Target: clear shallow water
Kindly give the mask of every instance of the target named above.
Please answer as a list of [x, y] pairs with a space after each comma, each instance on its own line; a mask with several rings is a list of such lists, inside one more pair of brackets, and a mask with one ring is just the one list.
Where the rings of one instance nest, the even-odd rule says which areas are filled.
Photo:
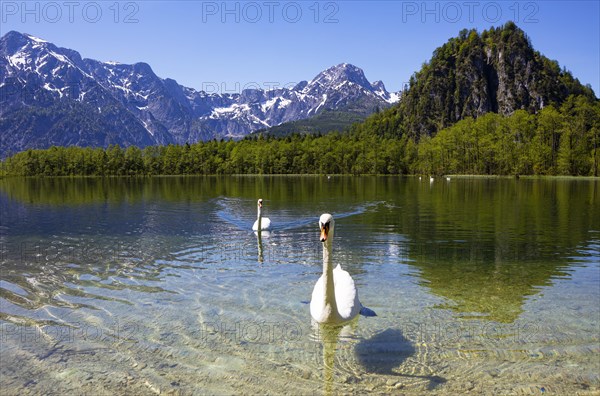
[[[174, 178], [144, 179], [0, 179], [0, 341], [0, 386], [4, 394], [231, 394], [437, 393], [527, 394], [598, 394], [600, 387], [600, 182], [596, 180], [464, 179], [421, 181], [415, 178], [280, 177]], [[321, 270], [321, 247], [318, 241], [317, 216], [328, 211], [337, 218], [333, 258], [355, 277], [362, 303], [377, 312], [378, 317], [359, 319], [340, 330], [312, 326], [307, 302]], [[258, 197], [265, 198], [265, 213], [273, 222], [273, 231], [259, 240], [251, 230]]]

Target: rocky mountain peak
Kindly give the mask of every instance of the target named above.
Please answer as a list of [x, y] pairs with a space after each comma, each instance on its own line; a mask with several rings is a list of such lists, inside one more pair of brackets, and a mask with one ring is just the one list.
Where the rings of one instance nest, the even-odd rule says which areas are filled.
[[323, 87], [332, 88], [330, 87], [338, 88], [347, 83], [352, 83], [365, 89], [371, 90], [371, 85], [367, 79], [362, 69], [347, 63], [343, 63], [336, 66], [331, 67], [318, 74], [315, 78], [308, 83], [308, 89], [318, 89]]
[[[293, 121], [309, 118], [327, 110], [346, 111], [364, 116], [394, 101], [381, 82], [370, 84], [361, 68], [345, 63], [327, 69], [308, 82], [303, 81], [292, 88], [282, 88], [270, 91], [259, 89], [247, 89], [238, 94], [209, 94], [182, 86], [174, 80], [157, 77], [149, 64], [141, 62], [132, 65], [81, 58], [77, 51], [58, 47], [47, 41], [28, 35], [13, 31], [0, 38], [0, 121], [3, 144], [0, 155], [29, 148], [43, 148], [51, 144], [101, 145], [106, 146], [110, 144], [135, 145], [181, 143], [218, 138], [240, 138], [254, 131]], [[13, 92], [32, 91], [25, 101]], [[71, 134], [60, 135], [62, 130], [69, 130]], [[44, 116], [51, 107], [52, 117]], [[49, 140], [47, 133], [53, 133], [53, 138]], [[86, 123], [79, 122], [84, 114]], [[2, 94], [3, 90], [14, 94]]]

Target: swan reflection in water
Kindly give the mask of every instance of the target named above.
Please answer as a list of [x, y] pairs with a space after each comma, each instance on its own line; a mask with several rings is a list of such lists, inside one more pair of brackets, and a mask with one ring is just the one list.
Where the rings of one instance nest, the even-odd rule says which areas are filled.
[[258, 259], [259, 264], [264, 262], [263, 244], [262, 239], [264, 237], [270, 237], [270, 232], [268, 231], [256, 231], [254, 232], [257, 238]]
[[[329, 395], [334, 394], [334, 372], [336, 351], [338, 347], [338, 342], [350, 342], [353, 338], [353, 334], [359, 318], [356, 318], [346, 325], [336, 325], [320, 324], [313, 320], [311, 321], [313, 329], [313, 336], [315, 340], [322, 343], [322, 363], [323, 376], [322, 376], [324, 385], [323, 388], [325, 395]], [[347, 344], [351, 347], [353, 344]]]

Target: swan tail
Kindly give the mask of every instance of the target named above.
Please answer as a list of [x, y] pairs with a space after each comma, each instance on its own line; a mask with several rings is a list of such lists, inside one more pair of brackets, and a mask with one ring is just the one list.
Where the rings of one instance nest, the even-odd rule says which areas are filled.
[[372, 310], [366, 307], [362, 306], [360, 311], [360, 315], [367, 317], [373, 317], [378, 315]]

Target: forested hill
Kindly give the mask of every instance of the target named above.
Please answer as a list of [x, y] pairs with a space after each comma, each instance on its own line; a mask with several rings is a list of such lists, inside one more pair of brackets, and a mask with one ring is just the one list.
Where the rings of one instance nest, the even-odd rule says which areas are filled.
[[397, 136], [405, 134], [418, 141], [422, 135], [433, 136], [439, 131], [469, 117], [476, 118], [491, 111], [507, 117], [520, 109], [532, 114], [551, 104], [558, 107], [571, 95], [582, 95], [593, 101], [596, 97], [591, 87], [582, 85], [567, 69], [561, 69], [557, 61], [551, 60], [534, 50], [526, 34], [511, 21], [503, 26], [479, 33], [475, 30], [462, 30], [459, 35], [435, 50], [430, 61], [411, 77], [408, 89], [403, 93], [399, 104], [375, 117], [387, 121], [379, 124], [377, 133]]

